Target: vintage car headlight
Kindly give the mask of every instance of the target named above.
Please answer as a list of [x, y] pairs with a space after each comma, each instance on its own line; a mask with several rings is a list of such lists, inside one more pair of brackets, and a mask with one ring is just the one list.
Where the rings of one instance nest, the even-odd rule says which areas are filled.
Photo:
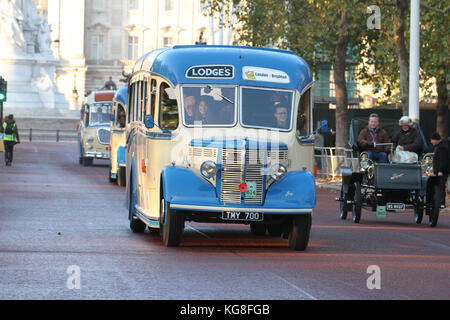
[[92, 136], [90, 136], [87, 141], [90, 143], [94, 142], [94, 137]]
[[421, 163], [423, 173], [426, 175], [432, 175], [433, 173], [433, 154], [427, 153], [429, 154], [424, 155], [424, 156]]
[[360, 155], [360, 166], [361, 170], [366, 171], [372, 164], [373, 163], [371, 159], [370, 161], [368, 154], [366, 152], [362, 152]]
[[286, 175], [287, 171], [286, 167], [281, 164], [275, 164], [270, 167], [270, 177], [274, 180], [280, 180]]
[[209, 179], [215, 176], [217, 172], [217, 166], [215, 162], [210, 160], [203, 162], [200, 168], [201, 174], [205, 177]]

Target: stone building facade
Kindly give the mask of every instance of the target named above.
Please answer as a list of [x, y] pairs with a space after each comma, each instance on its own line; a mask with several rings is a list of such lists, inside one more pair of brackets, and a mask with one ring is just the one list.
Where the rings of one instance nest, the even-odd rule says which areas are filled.
[[70, 102], [70, 109], [78, 109], [86, 93], [93, 90], [101, 89], [110, 76], [118, 87], [124, 84], [121, 80], [124, 73], [129, 73], [136, 59], [152, 49], [176, 45], [192, 45], [201, 37], [207, 44], [230, 44], [233, 40], [232, 30], [220, 29], [219, 18], [210, 18], [204, 14], [205, 10], [201, 0], [34, 0], [42, 14], [47, 13], [51, 27], [52, 47], [55, 58], [61, 62], [56, 71], [56, 84]]

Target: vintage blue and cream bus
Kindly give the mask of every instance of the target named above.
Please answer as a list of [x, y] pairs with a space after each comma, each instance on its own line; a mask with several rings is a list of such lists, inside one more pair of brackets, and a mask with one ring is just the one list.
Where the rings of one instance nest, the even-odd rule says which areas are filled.
[[109, 178], [110, 182], [116, 182], [120, 186], [126, 186], [126, 160], [125, 155], [126, 135], [125, 131], [126, 121], [128, 90], [128, 86], [126, 85], [117, 90], [113, 99], [110, 128], [111, 132], [110, 143], [110, 163]]
[[79, 163], [85, 166], [88, 166], [93, 164], [94, 159], [103, 159], [108, 160], [110, 156], [109, 146], [110, 140], [110, 117], [112, 104], [112, 100], [114, 96], [114, 91], [96, 91], [89, 94], [86, 99], [81, 110], [81, 118], [78, 127], [79, 157]]
[[145, 228], [160, 229], [165, 246], [178, 246], [181, 241], [186, 221], [248, 224], [252, 232], [259, 235], [281, 235], [293, 250], [305, 250], [309, 241], [313, 208], [316, 202], [315, 183], [313, 173], [313, 135], [309, 134], [311, 123], [310, 95], [313, 82], [311, 72], [305, 61], [291, 52], [273, 49], [230, 46], [177, 46], [151, 51], [136, 62], [129, 84], [128, 99], [126, 161], [128, 215], [132, 232], [143, 232]]

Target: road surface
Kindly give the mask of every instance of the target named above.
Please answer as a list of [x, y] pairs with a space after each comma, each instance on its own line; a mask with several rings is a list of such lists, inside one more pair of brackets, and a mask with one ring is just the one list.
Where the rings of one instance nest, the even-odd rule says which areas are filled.
[[448, 299], [450, 295], [450, 215], [441, 215], [437, 228], [429, 228], [427, 216], [421, 225], [414, 224], [413, 212], [391, 213], [384, 219], [377, 218], [375, 213], [363, 210], [361, 224], [339, 220], [335, 191], [318, 189], [309, 248], [304, 252], [289, 251], [287, 242], [275, 237], [258, 237], [251, 234], [248, 226], [236, 225], [187, 223], [181, 247], [166, 248], [159, 235], [148, 233], [134, 235], [129, 228], [125, 203], [125, 189], [109, 183], [107, 162], [95, 161], [93, 167], [83, 167], [78, 164], [77, 144], [71, 143], [44, 143], [34, 142], [16, 145], [13, 165], [6, 168], [2, 160], [0, 167], [0, 299], [96, 299], [229, 300], [254, 299], [261, 300], [382, 299]]

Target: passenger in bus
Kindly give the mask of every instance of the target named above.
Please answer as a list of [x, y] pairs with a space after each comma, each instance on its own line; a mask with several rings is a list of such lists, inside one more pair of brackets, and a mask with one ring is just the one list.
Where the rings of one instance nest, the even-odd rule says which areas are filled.
[[194, 96], [189, 96], [185, 97], [184, 105], [185, 109], [185, 123], [188, 125], [192, 125], [194, 122], [195, 116], [194, 114], [195, 98]]
[[199, 101], [198, 108], [198, 113], [196, 117], [196, 121], [201, 121], [202, 124], [208, 124], [209, 120], [208, 118], [209, 106], [211, 105], [210, 101], [210, 97], [205, 96], [201, 96]]
[[125, 110], [121, 107], [119, 107], [118, 110], [118, 123], [120, 128], [125, 128], [126, 122], [126, 115]]
[[282, 129], [288, 129], [289, 127], [290, 121], [288, 121], [288, 109], [285, 105], [281, 104], [278, 104], [275, 109], [274, 118], [275, 116], [276, 121], [276, 125], [275, 127]]

